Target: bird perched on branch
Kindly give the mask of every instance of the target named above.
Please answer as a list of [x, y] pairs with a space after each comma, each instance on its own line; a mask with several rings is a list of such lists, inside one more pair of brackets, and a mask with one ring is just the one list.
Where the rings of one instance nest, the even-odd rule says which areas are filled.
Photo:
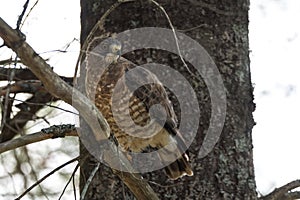
[[[142, 152], [148, 148], [162, 151], [158, 152], [161, 162], [166, 164], [165, 171], [170, 179], [177, 179], [185, 175], [192, 176], [193, 172], [189, 163], [189, 158], [185, 152], [186, 148], [185, 144], [177, 128], [177, 120], [172, 105], [162, 84], [153, 73], [145, 69], [138, 67], [127, 59], [120, 57], [122, 45], [116, 38], [108, 38], [102, 42], [87, 55], [86, 74], [85, 84], [87, 96], [94, 101], [96, 106], [106, 119], [111, 129], [111, 133], [117, 141], [123, 151], [136, 152]], [[159, 116], [153, 120], [153, 115]]]

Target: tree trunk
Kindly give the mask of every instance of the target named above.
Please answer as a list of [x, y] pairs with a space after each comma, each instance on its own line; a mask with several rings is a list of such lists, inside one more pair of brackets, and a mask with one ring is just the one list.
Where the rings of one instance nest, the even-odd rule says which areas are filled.
[[[143, 175], [145, 179], [150, 181], [152, 188], [158, 195], [160, 199], [253, 199], [257, 198], [253, 164], [252, 145], [252, 128], [254, 124], [252, 113], [255, 108], [253, 101], [253, 89], [251, 84], [248, 33], [248, 14], [249, 0], [231, 1], [221, 0], [208, 2], [197, 0], [161, 0], [157, 2], [166, 10], [176, 30], [194, 39], [206, 49], [218, 68], [225, 86], [227, 107], [225, 123], [220, 138], [211, 152], [203, 158], [198, 156], [200, 148], [210, 123], [211, 111], [211, 101], [207, 87], [201, 76], [191, 76], [178, 57], [170, 55], [162, 51], [145, 50], [141, 53], [135, 51], [124, 56], [136, 64], [144, 64], [149, 56], [155, 63], [162, 63], [172, 67], [186, 77], [190, 81], [197, 96], [201, 113], [199, 127], [197, 135], [189, 149], [190, 158], [195, 175], [191, 177], [185, 177], [176, 181], [168, 180], [161, 170], [149, 173]], [[159, 27], [170, 28], [169, 23], [161, 9], [151, 1], [135, 1], [120, 4], [107, 18], [105, 24], [105, 30], [112, 33], [118, 33], [126, 30], [143, 27]], [[112, 172], [108, 167], [101, 165], [100, 169], [96, 174], [89, 188], [86, 199], [126, 199], [134, 199], [133, 195], [127, 188]], [[83, 44], [88, 34], [103, 14], [108, 10], [115, 0], [81, 0], [82, 11], [81, 16], [81, 43]], [[81, 175], [80, 188], [82, 189], [94, 167], [93, 157], [89, 157], [81, 164]], [[175, 107], [176, 114], [180, 115], [180, 110], [174, 97], [170, 94]], [[87, 154], [83, 146], [81, 146], [81, 154]]]

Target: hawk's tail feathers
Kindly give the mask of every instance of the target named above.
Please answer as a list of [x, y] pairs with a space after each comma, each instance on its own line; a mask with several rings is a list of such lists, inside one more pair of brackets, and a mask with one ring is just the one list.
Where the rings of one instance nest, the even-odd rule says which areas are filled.
[[193, 172], [188, 160], [188, 157], [185, 153], [175, 161], [169, 165], [164, 168], [167, 175], [170, 179], [175, 180], [182, 177], [186, 175], [189, 176], [193, 176]]

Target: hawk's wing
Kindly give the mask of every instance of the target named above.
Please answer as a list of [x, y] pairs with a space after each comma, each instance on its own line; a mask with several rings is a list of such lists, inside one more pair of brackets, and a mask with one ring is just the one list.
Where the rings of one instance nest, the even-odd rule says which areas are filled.
[[157, 115], [162, 116], [166, 111], [166, 121], [170, 126], [175, 128], [177, 123], [177, 119], [173, 109], [172, 104], [169, 100], [167, 94], [163, 85], [162, 84], [153, 73], [146, 69], [141, 67], [135, 67], [132, 74], [130, 69], [125, 71], [125, 78], [126, 86], [132, 91], [134, 96], [138, 98], [144, 105], [149, 112], [152, 106], [158, 105], [162, 106], [161, 109], [156, 109], [155, 111]]
[[[182, 136], [178, 130], [177, 125], [177, 118], [175, 113], [173, 109], [173, 105], [169, 99], [166, 90], [162, 84], [154, 74], [145, 68], [139, 67], [133, 66], [135, 67], [126, 68], [125, 73], [125, 81], [126, 85], [133, 93], [134, 98], [138, 98], [143, 104], [146, 109], [150, 113], [152, 108], [156, 105], [161, 105], [152, 111], [157, 118], [154, 120], [158, 123], [175, 139], [178, 148], [182, 154], [187, 150], [186, 146]], [[130, 73], [132, 69], [134, 73]]]
[[[163, 131], [159, 133], [163, 136], [157, 136], [158, 140], [154, 139], [154, 142], [157, 147], [163, 147], [171, 143], [176, 146], [174, 150], [172, 147], [172, 150], [167, 148], [160, 152], [160, 156], [163, 162], [168, 161], [172, 154], [178, 158], [176, 160], [164, 168], [168, 176], [172, 179], [176, 179], [185, 175], [192, 176], [193, 172], [189, 163], [189, 159], [185, 152], [187, 149], [185, 143], [181, 134], [178, 130], [177, 125], [177, 120], [172, 104], [169, 99], [165, 89], [161, 82], [157, 78], [153, 73], [144, 68], [138, 67], [134, 67], [133, 69], [127, 68], [125, 70], [125, 83], [128, 88], [133, 92], [133, 98], [139, 99], [148, 112], [149, 114], [154, 106], [158, 104], [161, 106], [154, 110], [155, 114], [159, 117], [155, 120], [163, 127]], [[165, 121], [160, 119], [161, 116], [164, 116]], [[129, 72], [134, 69], [134, 74]], [[168, 135], [166, 140], [164, 135]], [[159, 146], [162, 144], [164, 146]]]

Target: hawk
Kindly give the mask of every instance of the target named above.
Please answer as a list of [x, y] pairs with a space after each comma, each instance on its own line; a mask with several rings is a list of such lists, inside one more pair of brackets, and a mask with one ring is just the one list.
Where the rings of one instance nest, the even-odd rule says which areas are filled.
[[[123, 151], [136, 152], [142, 152], [148, 149], [163, 149], [159, 155], [161, 162], [169, 164], [164, 168], [168, 177], [174, 180], [186, 175], [192, 176], [193, 172], [189, 163], [189, 158], [185, 152], [186, 148], [185, 144], [177, 127], [177, 120], [172, 105], [168, 97], [164, 87], [154, 74], [147, 70], [138, 68], [135, 64], [120, 56], [121, 54], [121, 43], [115, 38], [111, 37], [101, 42], [97, 49], [87, 54], [85, 84], [87, 97], [94, 100], [96, 106], [106, 119], [110, 127], [112, 134]], [[151, 119], [154, 110], [157, 115], [161, 115], [165, 120]], [[134, 69], [136, 73], [129, 73]], [[90, 56], [97, 59], [87, 58]], [[160, 104], [159, 108], [154, 106]], [[144, 127], [147, 127], [146, 134]], [[149, 84], [143, 84], [144, 82]], [[152, 109], [153, 107], [158, 109]]]

